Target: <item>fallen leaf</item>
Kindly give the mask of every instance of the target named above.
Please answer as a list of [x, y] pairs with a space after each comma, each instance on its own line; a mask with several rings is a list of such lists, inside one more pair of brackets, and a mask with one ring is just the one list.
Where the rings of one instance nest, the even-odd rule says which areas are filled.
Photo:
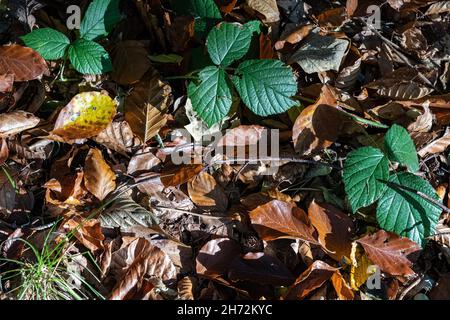
[[280, 20], [280, 15], [276, 0], [246, 0], [246, 4], [252, 9], [264, 16], [263, 22], [268, 23], [272, 23], [276, 22]]
[[340, 300], [353, 300], [355, 296], [353, 291], [349, 285], [347, 283], [339, 271], [338, 270], [331, 276], [331, 281], [336, 292]]
[[283, 238], [298, 238], [302, 240], [316, 244], [318, 243], [316, 231], [309, 220], [305, 212], [294, 204], [278, 200], [274, 200], [258, 207], [249, 213], [250, 218], [254, 229], [258, 232], [259, 237], [264, 240], [273, 240]]
[[8, 74], [0, 74], [0, 93], [3, 93], [10, 92], [13, 90], [14, 78], [14, 74], [10, 73], [6, 73]]
[[351, 258], [350, 283], [351, 287], [355, 290], [359, 290], [362, 285], [366, 283], [367, 280], [371, 274], [369, 273], [371, 264], [372, 265], [363, 249], [359, 246], [357, 242], [353, 242], [352, 245]]
[[100, 222], [95, 219], [86, 220], [80, 216], [76, 216], [69, 219], [64, 223], [64, 228], [70, 232], [73, 232], [73, 234], [81, 244], [82, 244], [94, 254], [101, 250], [105, 249], [104, 248], [103, 242], [105, 239], [101, 229]]
[[117, 103], [104, 93], [96, 92], [86, 92], [76, 95], [67, 106], [62, 109], [57, 119], [52, 133], [68, 140], [90, 138], [102, 132], [112, 121], [116, 113]]
[[320, 287], [333, 276], [334, 273], [340, 269], [335, 268], [320, 260], [316, 260], [311, 266], [298, 277], [293, 285], [289, 289], [284, 299], [291, 300], [297, 299], [301, 300], [314, 290]]
[[370, 260], [374, 262], [382, 270], [388, 274], [406, 276], [415, 274], [415, 272], [411, 269], [412, 263], [410, 256], [421, 250], [420, 246], [407, 238], [400, 237], [393, 233], [380, 230], [377, 233], [360, 238], [357, 242], [362, 245]]
[[40, 119], [32, 114], [24, 111], [12, 111], [14, 112], [0, 114], [0, 138], [3, 138], [14, 135], [29, 129], [36, 127], [39, 123]]
[[166, 115], [167, 109], [171, 99], [171, 87], [161, 81], [158, 72], [152, 69], [144, 77], [133, 89], [131, 93], [125, 100], [124, 112], [126, 121], [127, 121], [135, 134], [145, 143], [158, 134], [159, 130], [166, 124], [167, 120]]
[[89, 152], [86, 158], [85, 165], [85, 174], [84, 179], [85, 185], [88, 191], [93, 194], [96, 198], [100, 200], [104, 200], [108, 194], [115, 190], [116, 186], [116, 176], [110, 167], [103, 158], [102, 153], [98, 149], [92, 148]]
[[443, 136], [433, 141], [418, 151], [418, 155], [423, 158], [424, 157], [428, 155], [431, 155], [440, 153], [445, 151], [450, 144], [450, 131], [447, 131]]
[[217, 239], [211, 240], [202, 247], [199, 252], [196, 259], [196, 272], [200, 275], [206, 276], [212, 278], [217, 278], [227, 273], [232, 262], [235, 257], [240, 254], [240, 250], [238, 244], [233, 240], [226, 238], [221, 238]]
[[349, 216], [338, 209], [326, 203], [317, 203], [314, 199], [308, 209], [308, 215], [312, 224], [316, 229], [319, 235], [320, 242], [327, 250], [327, 254], [336, 260], [339, 261], [345, 257], [350, 260], [351, 247], [352, 245], [352, 237], [354, 229], [353, 223]]
[[444, 13], [450, 11], [450, 1], [440, 1], [435, 3], [434, 3], [429, 7], [425, 13], [425, 15], [431, 15]]
[[317, 17], [318, 22], [320, 27], [329, 28], [337, 28], [341, 27], [347, 18], [347, 15], [346, 8], [342, 7], [338, 7], [338, 8], [329, 9], [325, 11], [320, 13]]
[[118, 122], [113, 122], [105, 129], [93, 138], [96, 142], [103, 145], [108, 148], [117, 152], [125, 155], [132, 152], [139, 147], [142, 143], [139, 138], [134, 135], [129, 124], [125, 121]]
[[201, 207], [208, 208], [213, 211], [225, 212], [228, 206], [228, 198], [221, 186], [217, 184], [217, 183], [213, 176], [205, 172], [202, 172], [199, 174], [188, 183], [188, 192], [191, 199], [197, 206]]
[[169, 165], [165, 165], [162, 171], [161, 176], [161, 181], [165, 187], [178, 186], [185, 183], [189, 181], [193, 178], [203, 170], [203, 164], [183, 164], [179, 166], [175, 165], [171, 163]]
[[35, 51], [33, 49], [13, 44], [15, 45], [4, 46], [0, 46], [0, 75], [5, 75], [10, 74], [14, 75], [14, 81], [27, 81], [39, 79], [44, 75], [50, 76], [50, 72], [44, 59]]
[[311, 24], [307, 24], [307, 25], [300, 26], [294, 29], [294, 30], [281, 40], [280, 40], [275, 43], [275, 49], [279, 51], [284, 49], [286, 45], [287, 44], [294, 45], [298, 43], [307, 37], [314, 28], [315, 26]]

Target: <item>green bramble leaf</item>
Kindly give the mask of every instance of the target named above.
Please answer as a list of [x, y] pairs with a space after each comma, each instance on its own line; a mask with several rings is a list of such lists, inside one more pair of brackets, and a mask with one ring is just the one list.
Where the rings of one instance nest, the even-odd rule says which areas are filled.
[[108, 72], [112, 70], [112, 64], [109, 56], [105, 49], [100, 45], [92, 41], [80, 39], [73, 44], [69, 47], [69, 57], [72, 64], [77, 71], [83, 74], [102, 74]]
[[120, 0], [94, 0], [89, 6], [83, 19], [80, 28], [80, 37], [87, 40], [96, 40], [101, 37], [108, 35], [116, 24], [120, 21], [121, 17], [119, 7]]
[[210, 127], [224, 118], [230, 110], [232, 103], [232, 94], [225, 71], [215, 66], [209, 66], [199, 72], [199, 83], [191, 82], [188, 87], [188, 95], [191, 100], [194, 109], [198, 114], [198, 115]]
[[63, 58], [67, 49], [70, 44], [70, 40], [62, 33], [56, 30], [49, 28], [43, 28], [41, 29], [37, 29], [26, 35], [20, 38], [24, 41], [25, 45], [37, 51], [44, 59], [51, 60], [55, 60]]
[[399, 186], [403, 186], [412, 190], [419, 191], [437, 202], [442, 202], [431, 185], [426, 181], [412, 173], [402, 172], [391, 176], [388, 184], [378, 203], [377, 210], [377, 217], [380, 227], [387, 231], [391, 231], [401, 236], [405, 236], [423, 246], [427, 237], [434, 234], [436, 226], [442, 211], [438, 206], [425, 199], [414, 192]]
[[225, 23], [225, 22], [218, 25], [211, 30], [207, 38], [207, 46], [209, 54], [213, 63], [226, 67], [230, 65], [235, 61], [241, 59], [249, 50], [252, 38], [252, 32], [246, 25], [242, 25], [235, 23]]
[[262, 116], [266, 116], [283, 113], [298, 103], [290, 98], [297, 93], [297, 84], [296, 79], [291, 68], [278, 60], [264, 59], [257, 59], [255, 60], [247, 60], [239, 65], [232, 80], [242, 100], [249, 109], [256, 114]]
[[386, 188], [386, 182], [389, 177], [389, 164], [388, 160], [380, 150], [372, 147], [363, 147], [349, 153], [344, 164], [343, 177], [346, 193], [353, 212], [355, 212], [360, 208], [368, 206], [372, 204], [380, 198]]
[[407, 166], [410, 171], [415, 172], [419, 170], [419, 163], [417, 154], [415, 146], [406, 129], [398, 125], [394, 124], [388, 131], [385, 137], [385, 141], [384, 145], [390, 160], [394, 161]]

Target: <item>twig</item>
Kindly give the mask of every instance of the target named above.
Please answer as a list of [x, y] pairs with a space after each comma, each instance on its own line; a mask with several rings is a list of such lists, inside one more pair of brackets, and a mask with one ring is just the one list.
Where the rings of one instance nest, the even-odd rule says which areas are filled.
[[157, 206], [156, 209], [170, 210], [171, 211], [178, 212], [178, 213], [191, 215], [203, 218], [219, 220], [224, 220], [222, 219], [229, 220], [233, 220], [233, 218], [231, 217], [220, 217], [203, 214], [195, 213], [190, 211], [173, 208], [160, 206]]
[[270, 162], [268, 161], [275, 162], [288, 162], [308, 164], [317, 165], [327, 166], [337, 170], [342, 170], [341, 166], [337, 166], [329, 163], [311, 160], [300, 159], [293, 157], [262, 157], [254, 159], [238, 158], [233, 158], [227, 159], [213, 160], [208, 164], [209, 166], [219, 164], [227, 164], [235, 162], [243, 163], [254, 162], [265, 161]]

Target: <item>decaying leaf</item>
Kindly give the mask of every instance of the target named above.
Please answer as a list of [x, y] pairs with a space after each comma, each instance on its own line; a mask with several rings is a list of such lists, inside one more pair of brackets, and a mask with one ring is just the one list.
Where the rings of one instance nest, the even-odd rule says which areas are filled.
[[64, 228], [73, 233], [74, 235], [83, 245], [94, 253], [104, 249], [103, 241], [105, 238], [102, 233], [100, 224], [98, 220], [94, 219], [86, 220], [79, 216], [77, 216], [67, 220], [64, 224]]
[[130, 153], [135, 149], [141, 145], [140, 139], [135, 136], [132, 131], [129, 125], [126, 121], [121, 121], [119, 122], [113, 122], [104, 130], [97, 135], [94, 139], [97, 143], [101, 144], [112, 150], [113, 150], [122, 154], [126, 154]]
[[105, 199], [108, 194], [115, 190], [116, 186], [115, 179], [116, 181], [116, 176], [110, 167], [103, 158], [100, 150], [93, 148], [89, 152], [86, 158], [85, 167], [85, 173], [84, 180], [87, 190], [97, 197], [101, 201]]
[[162, 172], [161, 177], [161, 181], [165, 187], [178, 186], [187, 182], [193, 178], [204, 169], [202, 164], [185, 164], [178, 166], [171, 164], [165, 166]]
[[188, 189], [189, 195], [192, 200], [197, 206], [209, 208], [214, 211], [225, 212], [228, 206], [228, 199], [224, 191], [220, 185], [218, 185], [214, 177], [209, 174], [205, 172], [202, 172], [199, 174], [188, 183]]
[[231, 264], [233, 259], [240, 254], [239, 246], [235, 241], [227, 238], [222, 238], [216, 239], [210, 241], [202, 247], [196, 258], [196, 273], [209, 277], [215, 278], [227, 273]]
[[149, 58], [148, 57], [149, 54], [148, 47], [144, 42], [132, 40], [119, 42], [113, 49], [111, 56], [114, 69], [113, 74], [113, 79], [118, 83], [122, 85], [127, 85], [132, 84], [140, 80], [152, 66]]
[[277, 2], [274, 0], [246, 0], [246, 4], [252, 9], [264, 16], [264, 22], [269, 23], [271, 23], [276, 22], [280, 20], [280, 14], [277, 6]]
[[39, 124], [40, 119], [32, 114], [24, 111], [15, 111], [13, 112], [0, 114], [0, 139], [5, 137], [14, 135], [26, 130], [33, 128]]

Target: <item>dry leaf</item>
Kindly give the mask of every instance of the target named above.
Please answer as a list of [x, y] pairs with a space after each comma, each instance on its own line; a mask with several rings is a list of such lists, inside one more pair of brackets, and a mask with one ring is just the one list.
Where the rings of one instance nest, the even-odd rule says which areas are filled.
[[189, 181], [193, 178], [199, 173], [203, 170], [203, 165], [199, 164], [183, 164], [179, 166], [175, 165], [171, 163], [164, 166], [161, 175], [161, 181], [165, 187], [178, 186], [185, 183]]
[[103, 242], [105, 238], [102, 232], [99, 220], [94, 219], [86, 220], [80, 216], [76, 216], [69, 219], [64, 223], [64, 228], [73, 233], [73, 234], [81, 244], [82, 244], [94, 254], [98, 251], [104, 249]]
[[352, 221], [349, 216], [342, 212], [338, 209], [326, 203], [318, 203], [313, 201], [308, 209], [308, 215], [313, 225], [316, 229], [319, 235], [320, 243], [328, 250], [327, 254], [336, 260], [339, 261], [345, 257], [350, 258], [351, 249], [352, 243], [351, 239], [354, 231], [354, 226]]
[[450, 144], [450, 131], [448, 132], [447, 132], [441, 137], [433, 141], [418, 151], [418, 155], [423, 158], [424, 157], [428, 155], [431, 155], [440, 153], [445, 151]]
[[10, 45], [8, 46], [0, 46], [0, 75], [13, 74], [15, 81], [27, 81], [41, 78], [44, 75], [50, 75], [46, 62], [37, 52], [32, 49], [18, 45]]
[[101, 201], [105, 199], [108, 194], [115, 190], [116, 186], [116, 177], [114, 173], [110, 167], [103, 158], [102, 153], [98, 149], [92, 148], [89, 152], [86, 158], [85, 167], [85, 174], [84, 179], [85, 185], [88, 191], [94, 195]]
[[133, 89], [131, 93], [125, 100], [125, 118], [136, 135], [144, 142], [146, 142], [158, 134], [159, 130], [166, 124], [167, 120], [166, 115], [167, 109], [171, 99], [171, 87], [160, 80], [160, 75], [152, 68], [144, 77]]
[[113, 122], [104, 130], [93, 139], [98, 143], [101, 144], [110, 149], [122, 154], [126, 155], [127, 153], [131, 153], [134, 149], [138, 148], [142, 143], [133, 133], [129, 124], [125, 121], [118, 122]]
[[276, 22], [280, 20], [280, 15], [277, 4], [276, 0], [246, 0], [246, 4], [252, 9], [254, 10], [260, 14], [264, 17], [263, 22], [268, 23], [272, 23]]
[[111, 56], [114, 69], [112, 74], [113, 80], [122, 85], [128, 85], [139, 81], [147, 72], [152, 66], [149, 58], [148, 57], [149, 53], [148, 46], [144, 41], [127, 40], [129, 41], [122, 41], [117, 44], [112, 51]]
[[407, 238], [400, 237], [393, 233], [381, 230], [372, 235], [368, 235], [356, 241], [362, 245], [370, 260], [374, 262], [382, 270], [388, 274], [406, 276], [416, 274], [411, 268], [412, 264], [411, 255], [421, 250], [420, 246]]
[[14, 78], [14, 74], [8, 73], [6, 74], [0, 74], [0, 93], [3, 93], [10, 92], [13, 90]]
[[196, 259], [196, 272], [201, 275], [213, 278], [216, 278], [227, 273], [232, 262], [235, 257], [240, 254], [240, 250], [238, 244], [233, 240], [226, 238], [222, 238], [216, 239], [210, 241], [203, 246], [199, 252]]
[[205, 172], [202, 172], [199, 174], [188, 183], [188, 189], [189, 195], [191, 199], [197, 206], [202, 207], [208, 208], [213, 211], [225, 212], [228, 206], [228, 198], [225, 193], [221, 186], [217, 184], [217, 183], [213, 176]]
[[278, 200], [274, 200], [266, 204], [262, 205], [250, 212], [249, 216], [254, 229], [258, 232], [259, 237], [264, 240], [271, 240], [283, 238], [296, 238], [316, 244], [318, 243], [316, 231], [309, 220], [305, 212], [294, 204]]
[[40, 119], [32, 114], [24, 111], [12, 111], [14, 112], [0, 114], [0, 138], [2, 138], [14, 135], [26, 130], [36, 127], [39, 123]]

